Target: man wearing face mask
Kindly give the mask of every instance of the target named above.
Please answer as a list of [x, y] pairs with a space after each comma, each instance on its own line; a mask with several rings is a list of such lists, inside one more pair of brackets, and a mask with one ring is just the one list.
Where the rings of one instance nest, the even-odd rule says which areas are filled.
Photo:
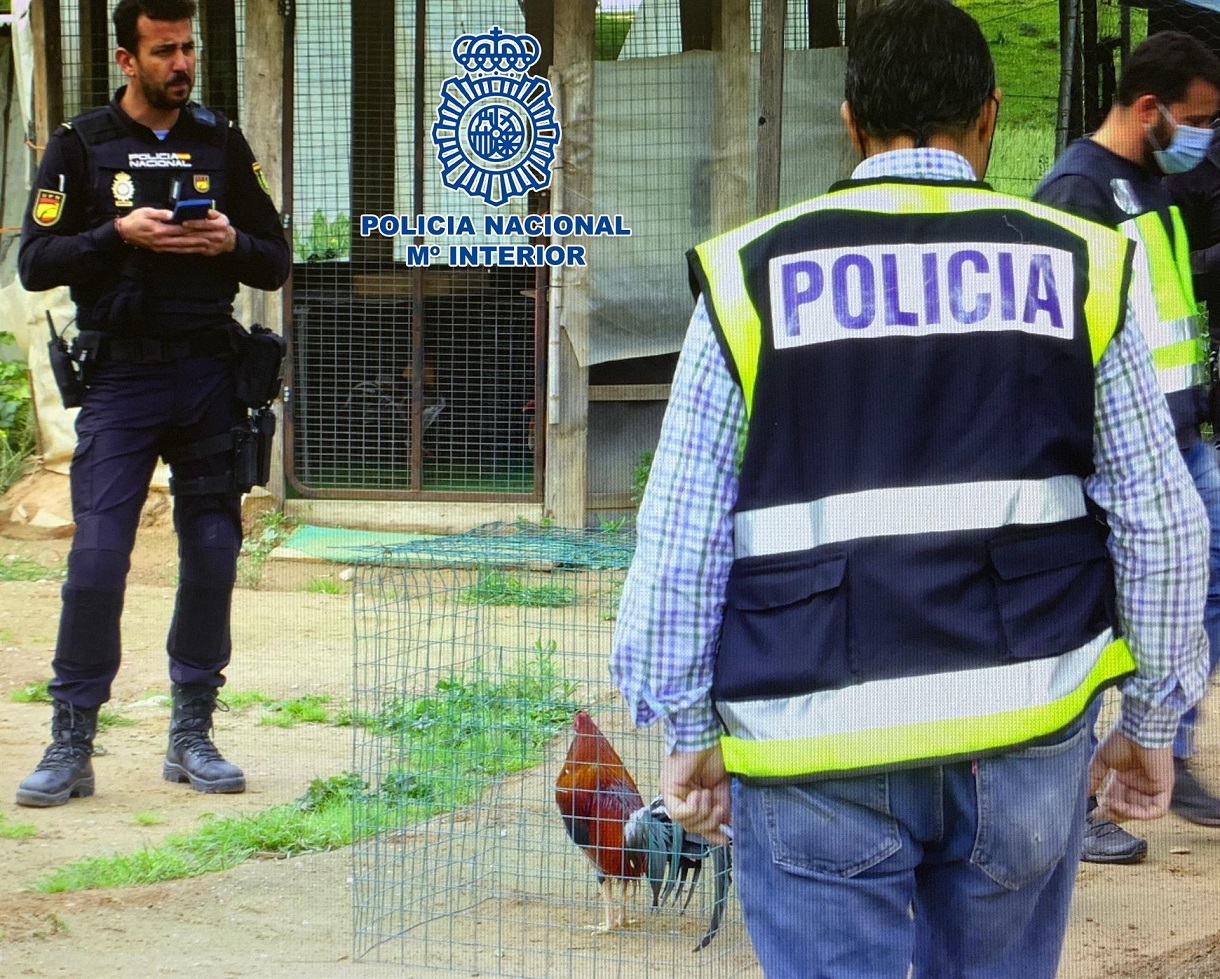
[[[1036, 188], [1033, 199], [1122, 230], [1137, 243], [1132, 295], [1139, 312], [1138, 321], [1151, 349], [1160, 386], [1168, 401], [1181, 453], [1207, 510], [1211, 533], [1208, 591], [1204, 619], [1213, 671], [1220, 656], [1220, 471], [1212, 448], [1200, 435], [1200, 424], [1210, 420], [1207, 336], [1198, 321], [1192, 284], [1189, 247], [1181, 216], [1161, 177], [1190, 171], [1205, 158], [1212, 138], [1211, 124], [1220, 109], [1220, 63], [1205, 45], [1185, 33], [1168, 31], [1152, 35], [1131, 52], [1119, 83], [1115, 104], [1096, 133], [1071, 143]], [[1199, 825], [1220, 826], [1220, 800], [1200, 783], [1188, 766], [1196, 709], [1183, 716], [1174, 745], [1175, 780], [1171, 810]], [[1147, 853], [1147, 842], [1094, 812], [1089, 817], [1082, 860], [1103, 863], [1139, 863]]]

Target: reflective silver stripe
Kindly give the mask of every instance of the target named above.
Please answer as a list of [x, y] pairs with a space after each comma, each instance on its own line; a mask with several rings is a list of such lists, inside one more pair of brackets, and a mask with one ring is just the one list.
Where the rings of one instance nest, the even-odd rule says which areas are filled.
[[1148, 322], [1141, 322], [1141, 332], [1145, 335], [1150, 351], [1197, 338], [1201, 335], [1194, 316], [1188, 316], [1173, 320]]
[[1203, 386], [1207, 383], [1207, 379], [1203, 364], [1195, 363], [1186, 366], [1160, 369], [1156, 371], [1157, 380], [1162, 393], [1168, 395], [1195, 387]]
[[1082, 685], [1114, 637], [1109, 628], [1086, 645], [1058, 656], [977, 669], [867, 682], [845, 688], [768, 701], [716, 702], [716, 708], [732, 736], [751, 741], [787, 741], [988, 716], [1048, 705], [1072, 693]]
[[810, 502], [743, 511], [735, 516], [735, 554], [737, 558], [805, 550], [825, 544], [871, 537], [982, 529], [1013, 524], [1038, 524], [1058, 522], [1086, 515], [1086, 506], [1080, 479], [1069, 474], [1041, 480], [1008, 480], [868, 490], [826, 497]]

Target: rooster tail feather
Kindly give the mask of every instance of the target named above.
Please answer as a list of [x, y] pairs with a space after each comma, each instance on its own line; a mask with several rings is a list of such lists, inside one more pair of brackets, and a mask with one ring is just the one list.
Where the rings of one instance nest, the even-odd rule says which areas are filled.
[[711, 848], [715, 892], [712, 915], [707, 931], [694, 951], [697, 952], [707, 947], [721, 928], [727, 904], [728, 894], [731, 882], [731, 852], [726, 845], [716, 845]]

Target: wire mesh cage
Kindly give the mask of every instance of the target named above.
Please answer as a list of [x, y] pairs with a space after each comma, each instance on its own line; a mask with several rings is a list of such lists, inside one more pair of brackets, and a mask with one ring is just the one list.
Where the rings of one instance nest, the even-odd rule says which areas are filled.
[[524, 977], [659, 975], [721, 977], [758, 974], [731, 889], [722, 925], [703, 949], [695, 950], [710, 929], [718, 877], [709, 867], [655, 910], [647, 881], [628, 891], [628, 927], [597, 934], [605, 909], [595, 867], [569, 836], [554, 793], [579, 709], [588, 711], [633, 777], [646, 804], [654, 795], [663, 746], [657, 732], [637, 732], [608, 680], [607, 659], [619, 593], [633, 549], [633, 537], [624, 530], [564, 532], [521, 524], [486, 526], [470, 533], [377, 549], [360, 558], [354, 582], [355, 646], [355, 763], [364, 796], [356, 808], [353, 892], [355, 955], [422, 969], [455, 969]]

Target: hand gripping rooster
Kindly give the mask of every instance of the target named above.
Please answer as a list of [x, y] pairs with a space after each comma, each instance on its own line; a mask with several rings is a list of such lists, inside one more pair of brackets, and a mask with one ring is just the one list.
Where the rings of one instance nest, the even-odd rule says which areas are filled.
[[604, 922], [596, 930], [607, 932], [628, 924], [626, 906], [628, 889], [646, 875], [653, 894], [653, 907], [660, 907], [672, 898], [677, 903], [684, 887], [688, 890], [683, 908], [688, 906], [706, 860], [711, 859], [715, 890], [711, 923], [695, 951], [706, 947], [721, 927], [731, 878], [731, 856], [727, 846], [712, 844], [699, 835], [685, 833], [670, 817], [660, 796], [645, 806], [637, 786], [616, 751], [586, 712], [580, 710], [574, 718], [575, 735], [555, 786], [555, 797], [568, 835], [584, 852], [596, 869], [605, 904]]

